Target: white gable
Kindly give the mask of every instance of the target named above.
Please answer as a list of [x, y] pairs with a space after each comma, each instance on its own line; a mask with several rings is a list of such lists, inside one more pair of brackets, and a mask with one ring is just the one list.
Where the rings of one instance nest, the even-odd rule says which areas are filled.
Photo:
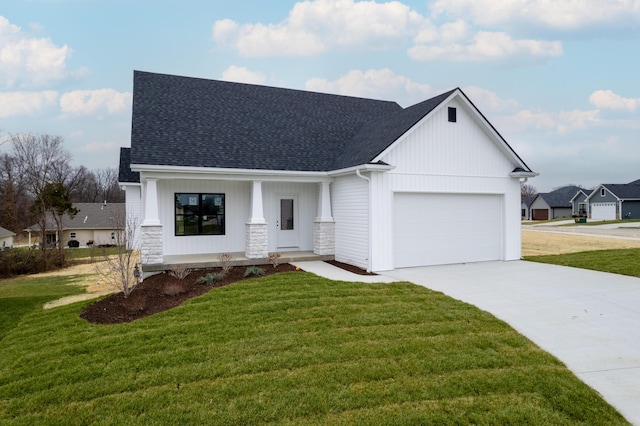
[[[510, 172], [519, 165], [509, 154], [508, 147], [492, 133], [492, 129], [484, 123], [460, 96], [456, 96], [442, 104], [422, 120], [387, 150], [379, 159], [395, 167], [394, 173], [415, 173], [420, 174], [494, 177], [507, 177]], [[448, 122], [448, 107], [456, 108], [456, 122]]]

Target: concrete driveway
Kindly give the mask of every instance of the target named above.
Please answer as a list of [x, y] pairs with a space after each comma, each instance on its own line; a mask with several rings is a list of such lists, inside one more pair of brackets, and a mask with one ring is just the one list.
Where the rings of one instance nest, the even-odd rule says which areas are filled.
[[539, 346], [559, 359], [582, 380], [597, 391], [632, 423], [640, 426], [640, 278], [636, 278], [580, 269], [522, 261], [493, 262], [400, 269], [383, 273], [388, 277], [412, 282], [443, 293], [489, 312], [508, 323]]

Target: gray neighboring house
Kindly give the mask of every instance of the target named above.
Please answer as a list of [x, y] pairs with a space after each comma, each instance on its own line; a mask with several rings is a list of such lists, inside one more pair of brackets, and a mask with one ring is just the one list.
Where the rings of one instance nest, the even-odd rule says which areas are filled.
[[575, 215], [581, 217], [587, 217], [588, 213], [588, 196], [583, 189], [579, 189], [571, 200], [572, 211], [572, 215]]
[[531, 216], [531, 220], [546, 220], [567, 217], [571, 217], [572, 213], [572, 197], [583, 188], [576, 186], [565, 186], [548, 193], [538, 193], [530, 206]]
[[589, 205], [589, 218], [597, 220], [640, 219], [640, 179], [626, 184], [600, 184], [587, 198]]
[[535, 199], [537, 195], [531, 195], [533, 196], [528, 196], [523, 198], [521, 204], [521, 216], [523, 220], [531, 220], [531, 208], [530, 208], [532, 203]]
[[[78, 213], [73, 217], [66, 215], [62, 217], [62, 236], [58, 235], [56, 225], [52, 217], [47, 218], [47, 227], [46, 238], [49, 245], [62, 241], [64, 246], [68, 246], [70, 241], [77, 241], [80, 247], [95, 245], [95, 246], [115, 244], [117, 237], [115, 233], [124, 229], [125, 211], [125, 204], [121, 203], [74, 203], [73, 207], [78, 208]], [[31, 234], [40, 232], [40, 224], [34, 224], [26, 230], [29, 234], [29, 245], [31, 245]]]
[[14, 237], [16, 234], [4, 228], [0, 227], [0, 250], [7, 250], [12, 248], [14, 243]]

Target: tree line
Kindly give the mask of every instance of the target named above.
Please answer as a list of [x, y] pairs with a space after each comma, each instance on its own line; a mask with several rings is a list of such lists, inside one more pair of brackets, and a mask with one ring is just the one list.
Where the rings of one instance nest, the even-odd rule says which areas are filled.
[[108, 167], [90, 170], [83, 166], [74, 167], [71, 163], [73, 156], [63, 148], [64, 139], [58, 136], [31, 134], [19, 134], [9, 138], [8, 142], [11, 146], [10, 152], [0, 154], [0, 226], [19, 235], [28, 227], [37, 223], [44, 223], [46, 214], [65, 213], [73, 214], [72, 203], [124, 203], [124, 194], [118, 184], [118, 168]]

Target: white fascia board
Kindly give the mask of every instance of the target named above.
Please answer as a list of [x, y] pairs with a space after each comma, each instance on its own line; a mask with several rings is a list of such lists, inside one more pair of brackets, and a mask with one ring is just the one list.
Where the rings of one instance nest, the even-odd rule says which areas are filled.
[[356, 171], [367, 172], [374, 172], [372, 171], [381, 172], [386, 172], [394, 169], [395, 166], [383, 164], [362, 164], [362, 165], [336, 170], [328, 172], [328, 175], [334, 177], [347, 175], [356, 173]]
[[511, 177], [516, 178], [530, 178], [534, 177], [539, 176], [539, 173], [535, 172], [512, 172], [508, 175]]
[[316, 182], [332, 181], [327, 172], [290, 171], [246, 169], [218, 168], [174, 166], [132, 164], [130, 169], [141, 173], [141, 180], [148, 179], [199, 179], [209, 180], [213, 179], [220, 180], [247, 181], [259, 180], [264, 181]]

